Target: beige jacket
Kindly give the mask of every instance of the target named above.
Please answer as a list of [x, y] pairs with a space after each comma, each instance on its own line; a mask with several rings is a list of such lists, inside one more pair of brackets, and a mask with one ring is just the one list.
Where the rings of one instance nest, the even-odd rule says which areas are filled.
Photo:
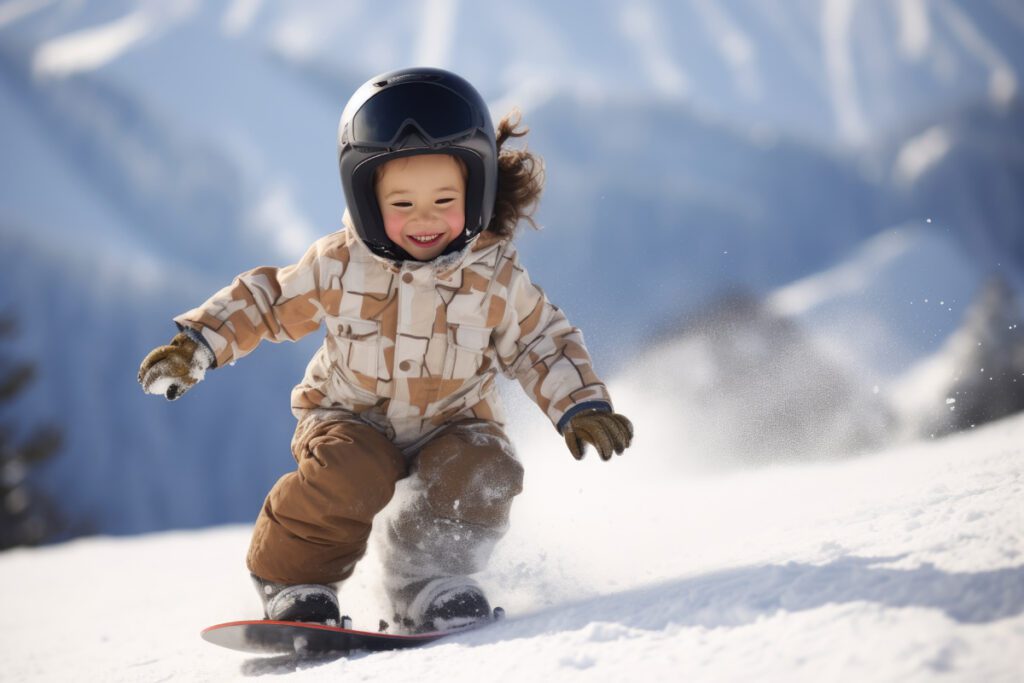
[[494, 385], [498, 370], [516, 378], [558, 429], [580, 408], [612, 404], [605, 386], [595, 374], [581, 334], [530, 280], [511, 241], [484, 233], [464, 251], [427, 262], [394, 263], [375, 256], [350, 228], [319, 238], [297, 264], [282, 268], [260, 267], [241, 275], [199, 307], [174, 318], [179, 325], [198, 331], [214, 352], [219, 367], [249, 354], [264, 338], [274, 342], [300, 339], [326, 324], [326, 340], [308, 365], [303, 381], [292, 391], [292, 412], [300, 419], [312, 413], [355, 413], [378, 428], [400, 447], [411, 445], [453, 420], [472, 417], [505, 423]]

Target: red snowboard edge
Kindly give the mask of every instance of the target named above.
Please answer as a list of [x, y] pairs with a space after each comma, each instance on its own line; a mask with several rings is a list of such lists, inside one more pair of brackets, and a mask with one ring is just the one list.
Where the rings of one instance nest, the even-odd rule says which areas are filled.
[[222, 647], [250, 653], [312, 655], [346, 654], [353, 651], [380, 651], [409, 648], [429, 643], [449, 635], [466, 631], [432, 632], [417, 634], [397, 634], [356, 630], [314, 623], [265, 620], [246, 620], [217, 624], [202, 630], [201, 636], [204, 640]]

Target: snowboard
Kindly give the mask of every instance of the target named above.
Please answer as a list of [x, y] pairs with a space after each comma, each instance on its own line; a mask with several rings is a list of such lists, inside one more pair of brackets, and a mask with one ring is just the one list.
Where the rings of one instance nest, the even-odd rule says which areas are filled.
[[[351, 628], [351, 620], [343, 618], [342, 626], [333, 626], [316, 623], [264, 620], [237, 621], [214, 625], [203, 630], [201, 634], [206, 641], [224, 647], [248, 653], [306, 656], [317, 656], [344, 655], [357, 651], [373, 652], [411, 648], [427, 644], [448, 636], [473, 630], [494, 622], [486, 621], [463, 628], [441, 631], [408, 634], [364, 631]], [[494, 619], [503, 618], [502, 608], [496, 608]]]

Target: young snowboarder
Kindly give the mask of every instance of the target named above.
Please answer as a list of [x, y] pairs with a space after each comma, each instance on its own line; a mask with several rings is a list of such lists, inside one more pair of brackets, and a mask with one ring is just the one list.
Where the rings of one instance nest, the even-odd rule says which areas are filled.
[[283, 268], [263, 267], [244, 273], [202, 305], [175, 318], [180, 334], [145, 357], [137, 376], [145, 391], [175, 400], [203, 378], [207, 369], [227, 365], [251, 352], [261, 341], [297, 340], [326, 324], [326, 338], [291, 397], [298, 422], [291, 448], [299, 467], [275, 483], [257, 520], [247, 560], [269, 619], [331, 623], [340, 619], [336, 591], [365, 552], [372, 521], [391, 499], [397, 481], [410, 476], [412, 494], [388, 526], [384, 558], [387, 591], [400, 622], [415, 630], [436, 630], [473, 623], [491, 615], [489, 601], [471, 575], [484, 568], [494, 545], [506, 531], [512, 499], [521, 491], [523, 470], [503, 429], [504, 420], [494, 382], [499, 371], [516, 379], [553, 422], [577, 460], [590, 442], [605, 461], [631, 444], [632, 424], [614, 411], [606, 387], [595, 374], [581, 334], [530, 280], [511, 241], [519, 220], [530, 218], [543, 185], [540, 160], [527, 151], [502, 149], [507, 139], [524, 135], [515, 119], [506, 116], [495, 131], [483, 98], [466, 80], [440, 69], [414, 68], [386, 73], [361, 86], [345, 107], [339, 126], [339, 165], [346, 204], [345, 228], [317, 240], [297, 264]]

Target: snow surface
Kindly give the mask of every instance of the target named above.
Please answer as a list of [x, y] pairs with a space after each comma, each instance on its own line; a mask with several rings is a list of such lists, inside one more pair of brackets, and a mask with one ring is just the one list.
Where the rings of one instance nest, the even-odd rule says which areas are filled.
[[[573, 462], [546, 424], [528, 419], [516, 442], [527, 465], [526, 490], [514, 510], [512, 529], [480, 581], [511, 616], [501, 624], [412, 651], [355, 656], [331, 662], [299, 663], [280, 657], [255, 657], [214, 647], [199, 639], [202, 626], [259, 615], [258, 600], [242, 564], [250, 530], [242, 526], [114, 539], [96, 538], [0, 555], [3, 680], [225, 681], [265, 674], [288, 674], [295, 680], [475, 681], [690, 680], [1021, 681], [1024, 673], [1024, 507], [1024, 416], [951, 437], [838, 462], [744, 470], [713, 476], [663, 476], [686, 453], [673, 449], [670, 430], [639, 429], [636, 447], [611, 462]], [[383, 613], [378, 559], [372, 550], [339, 596], [357, 626], [371, 627]]]

